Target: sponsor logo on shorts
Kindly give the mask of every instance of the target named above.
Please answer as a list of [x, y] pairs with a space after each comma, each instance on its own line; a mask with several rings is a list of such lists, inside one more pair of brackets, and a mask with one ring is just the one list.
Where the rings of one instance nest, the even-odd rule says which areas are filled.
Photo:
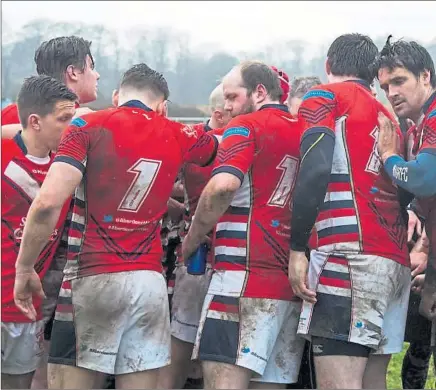
[[247, 347], [243, 347], [242, 349], [241, 347], [241, 352], [245, 354], [251, 353], [250, 354], [253, 356], [263, 361], [267, 362], [267, 359], [261, 356], [250, 350], [251, 349]]
[[117, 356], [117, 353], [115, 352], [110, 352], [97, 350], [93, 348], [92, 348], [88, 351], [90, 352], [98, 354], [106, 355]]
[[317, 354], [321, 354], [323, 352], [323, 348], [322, 345], [319, 345], [313, 344], [313, 353]]

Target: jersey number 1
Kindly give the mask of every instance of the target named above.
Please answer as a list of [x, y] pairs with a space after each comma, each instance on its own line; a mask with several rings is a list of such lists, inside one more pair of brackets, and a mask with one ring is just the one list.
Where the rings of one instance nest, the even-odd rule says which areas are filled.
[[298, 159], [288, 155], [286, 155], [278, 165], [276, 168], [282, 171], [282, 174], [278, 183], [268, 202], [268, 206], [284, 207], [289, 200], [291, 192], [294, 186], [299, 163]]
[[135, 213], [139, 210], [149, 193], [156, 178], [161, 165], [161, 161], [145, 159], [141, 158], [126, 171], [135, 175], [135, 176], [131, 184], [118, 207], [118, 211], [132, 212]]

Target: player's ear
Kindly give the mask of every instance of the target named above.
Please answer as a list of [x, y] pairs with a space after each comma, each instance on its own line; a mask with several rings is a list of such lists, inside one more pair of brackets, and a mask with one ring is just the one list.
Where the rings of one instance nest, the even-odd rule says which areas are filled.
[[326, 59], [325, 66], [325, 70], [327, 75], [331, 74], [331, 68], [329, 64], [328, 59]]
[[28, 128], [38, 132], [41, 130], [40, 122], [41, 118], [38, 116], [40, 115], [32, 114], [28, 116], [27, 127]]
[[65, 73], [65, 78], [66, 84], [68, 81], [77, 82], [78, 80], [78, 74], [77, 70], [73, 65], [69, 65], [66, 70]]
[[157, 114], [166, 117], [167, 115], [168, 110], [167, 107], [167, 102], [168, 101], [164, 100], [157, 105], [156, 110]]
[[217, 122], [220, 126], [221, 128], [223, 125], [223, 114], [220, 110], [216, 109], [217, 110], [214, 110], [213, 114], [212, 114]]
[[268, 94], [268, 92], [267, 90], [263, 84], [258, 84], [255, 90], [255, 94], [256, 102], [258, 103], [262, 103], [266, 98]]
[[112, 103], [114, 107], [118, 107], [119, 103], [119, 91], [120, 90], [116, 89], [114, 91], [113, 89], [112, 96]]
[[431, 82], [431, 76], [429, 71], [425, 69], [422, 73], [421, 71], [421, 78], [425, 86], [428, 86]]

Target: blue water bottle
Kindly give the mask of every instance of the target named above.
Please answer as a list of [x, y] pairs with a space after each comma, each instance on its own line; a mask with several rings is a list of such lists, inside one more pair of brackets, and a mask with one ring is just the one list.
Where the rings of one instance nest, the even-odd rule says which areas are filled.
[[201, 275], [205, 274], [206, 268], [207, 259], [208, 251], [208, 246], [205, 244], [201, 244], [199, 247], [189, 259], [187, 268], [187, 272], [192, 275]]

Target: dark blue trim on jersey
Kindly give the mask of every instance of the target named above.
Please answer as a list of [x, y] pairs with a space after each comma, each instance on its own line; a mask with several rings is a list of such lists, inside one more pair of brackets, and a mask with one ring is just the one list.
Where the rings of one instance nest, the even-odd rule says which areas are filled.
[[422, 108], [424, 115], [426, 115], [434, 101], [436, 100], [436, 90], [425, 103]]
[[13, 139], [18, 146], [24, 154], [25, 155], [29, 154], [28, 153], [27, 148], [23, 140], [21, 135], [22, 131], [20, 130], [13, 138]]
[[204, 124], [204, 128], [205, 132], [207, 132], [213, 130], [209, 125], [210, 121], [210, 119]]
[[393, 155], [386, 160], [384, 164], [384, 168], [387, 173], [395, 184], [407, 191], [418, 197], [428, 197], [436, 195], [436, 154], [424, 152], [421, 151], [413, 161], [406, 161], [401, 157], [397, 155]]
[[241, 181], [241, 185], [242, 185], [244, 178], [244, 173], [240, 170], [234, 167], [230, 166], [221, 166], [213, 170], [212, 175], [213, 176], [214, 176], [220, 173], [227, 173], [231, 174], [235, 176]]
[[68, 156], [56, 156], [53, 162], [63, 162], [75, 167], [76, 168], [83, 174], [84, 174], [85, 170], [85, 166], [80, 162], [73, 158]]
[[226, 238], [231, 239], [247, 239], [247, 231], [226, 230], [218, 230], [220, 231], [216, 231], [215, 236], [216, 239]]
[[289, 113], [289, 109], [287, 105], [283, 104], [266, 104], [262, 106], [261, 106], [259, 110], [259, 111], [265, 109], [277, 109], [282, 111], [285, 112]]
[[120, 107], [124, 107], [137, 108], [141, 109], [145, 111], [150, 111], [148, 112], [154, 111], [139, 100], [131, 100], [121, 105], [120, 106]]

